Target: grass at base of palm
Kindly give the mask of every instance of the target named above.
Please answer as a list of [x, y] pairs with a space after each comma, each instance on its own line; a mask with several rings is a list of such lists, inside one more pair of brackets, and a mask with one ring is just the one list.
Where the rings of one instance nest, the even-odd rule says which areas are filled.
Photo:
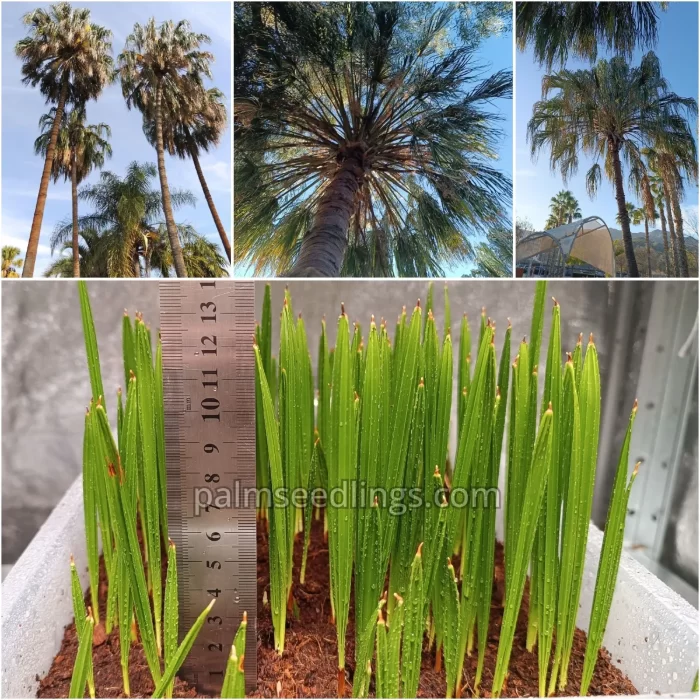
[[74, 9], [66, 1], [51, 6], [49, 10], [36, 9], [24, 15], [23, 22], [30, 30], [30, 34], [15, 44], [15, 53], [22, 61], [23, 84], [38, 88], [47, 101], [56, 105], [55, 114], [46, 149], [46, 155], [28, 242], [22, 277], [33, 277], [44, 211], [63, 112], [67, 104], [83, 104], [99, 95], [106, 84], [112, 81], [111, 32], [91, 21], [89, 9]]
[[[639, 66], [631, 67], [620, 57], [599, 61], [591, 70], [561, 71], [543, 77], [543, 98], [534, 104], [532, 117], [528, 124], [528, 138], [534, 158], [545, 145], [550, 149], [550, 165], [553, 170], [559, 169], [565, 182], [577, 172], [580, 152], [605, 160], [605, 176], [613, 182], [629, 275], [633, 277], [639, 276], [632, 240], [623, 182], [622, 161], [631, 162], [641, 149], [660, 139], [664, 143], [685, 144], [693, 137], [684, 115], [698, 113], [695, 99], [681, 97], [669, 91], [656, 56], [650, 52], [643, 57]], [[594, 196], [600, 185], [603, 173], [600, 163], [595, 162], [586, 175], [586, 186], [590, 195]]]
[[[487, 107], [494, 99], [511, 97], [511, 72], [500, 71], [485, 79], [475, 70], [473, 50], [460, 45], [437, 56], [437, 45], [459, 16], [457, 6], [426, 7], [403, 3], [380, 5], [357, 3], [326, 4], [310, 13], [292, 3], [279, 3], [280, 22], [294, 24], [289, 34], [273, 32], [251, 22], [256, 42], [274, 47], [275, 62], [266, 62], [267, 51], [256, 56], [260, 90], [253, 96], [236, 96], [234, 108], [236, 160], [236, 258], [253, 266], [255, 273], [338, 276], [342, 271], [358, 275], [414, 273], [417, 277], [439, 274], [444, 266], [464, 261], [470, 253], [469, 234], [505, 224], [504, 214], [512, 194], [510, 180], [491, 165], [502, 133], [496, 127], [499, 117]], [[252, 4], [240, 3], [240, 12], [254, 13]], [[370, 240], [381, 243], [379, 257], [371, 249]]]

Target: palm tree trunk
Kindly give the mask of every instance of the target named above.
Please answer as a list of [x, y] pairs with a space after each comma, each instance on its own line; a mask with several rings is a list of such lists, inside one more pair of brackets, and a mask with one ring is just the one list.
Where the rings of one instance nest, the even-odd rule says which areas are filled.
[[303, 238], [299, 255], [289, 275], [293, 277], [338, 277], [340, 272], [348, 244], [348, 230], [355, 203], [355, 198], [363, 180], [364, 174], [359, 153], [350, 153], [336, 172], [321, 199], [311, 228]]
[[678, 248], [676, 240], [675, 227], [672, 210], [670, 191], [665, 181], [664, 180], [663, 185], [667, 213], [667, 219], [670, 233], [671, 255], [673, 263], [673, 276], [678, 278], [680, 269], [679, 265], [678, 254]]
[[56, 114], [51, 132], [34, 213], [21, 277], [33, 277], [47, 195], [58, 135], [63, 116], [68, 89], [68, 83], [64, 79], [56, 109]]
[[72, 209], [72, 242], [73, 264], [73, 278], [80, 278], [79, 238], [78, 235], [78, 204], [77, 181], [77, 168], [76, 155], [74, 150], [71, 151], [71, 187]]
[[614, 175], [615, 195], [618, 207], [618, 213], [622, 230], [623, 241], [628, 270], [628, 277], [639, 277], [639, 273], [633, 247], [632, 237], [631, 236], [629, 215], [627, 210], [624, 192], [622, 171], [619, 153], [619, 147], [616, 142], [610, 141], [610, 149], [613, 161]]
[[679, 275], [682, 277], [689, 277], [687, 254], [684, 237], [682, 213], [680, 205], [680, 200], [676, 189], [674, 188], [671, 193], [671, 198], [675, 222], [676, 239], [679, 263]]
[[[208, 205], [221, 239], [227, 258], [231, 263], [231, 246], [229, 238], [224, 228], [219, 216], [212, 197], [201, 168], [197, 153], [197, 149], [192, 145], [190, 145], [190, 152], [204, 195], [206, 201]], [[189, 139], [189, 134], [186, 135]]]
[[645, 232], [646, 244], [647, 256], [648, 272], [647, 276], [650, 278], [652, 277], [651, 266], [651, 253], [649, 233], [649, 227], [648, 220], [645, 216], [644, 222], [645, 224]]
[[671, 267], [669, 255], [669, 246], [666, 225], [666, 218], [664, 212], [663, 199], [659, 208], [662, 231], [664, 250], [666, 273], [668, 277], [671, 277]]
[[165, 166], [162, 121], [162, 88], [159, 83], [156, 89], [156, 111], [155, 115], [157, 163], [161, 188], [163, 211], [176, 273], [177, 277], [186, 277], [187, 275], [184, 259], [172, 210], [172, 205]]

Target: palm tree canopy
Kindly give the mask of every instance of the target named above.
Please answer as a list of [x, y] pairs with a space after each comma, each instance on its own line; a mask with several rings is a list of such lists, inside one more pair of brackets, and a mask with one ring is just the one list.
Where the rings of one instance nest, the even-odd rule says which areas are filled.
[[[70, 180], [72, 163], [71, 156], [75, 152], [77, 182], [81, 183], [94, 168], [102, 168], [106, 159], [112, 157], [112, 150], [109, 140], [112, 131], [107, 124], [85, 125], [85, 107], [78, 107], [64, 114], [59, 131], [52, 168], [52, 177], [55, 183], [62, 177], [66, 180]], [[41, 116], [38, 124], [42, 134], [35, 140], [34, 149], [36, 154], [46, 157], [53, 125], [56, 115], [56, 110], [54, 106], [49, 112]]]
[[572, 192], [568, 190], [562, 190], [550, 199], [550, 214], [545, 225], [545, 229], [548, 230], [571, 222], [575, 219], [580, 219], [582, 216], [578, 201], [574, 196]]
[[29, 29], [29, 35], [16, 43], [15, 53], [23, 61], [22, 72], [24, 84], [38, 87], [48, 102], [58, 102], [63, 85], [68, 86], [67, 102], [80, 104], [97, 97], [113, 75], [113, 61], [111, 55], [111, 32], [103, 27], [90, 22], [90, 10], [82, 8], [74, 9], [69, 3], [61, 2], [50, 6], [48, 10], [39, 8], [24, 15], [23, 22]]
[[18, 270], [23, 266], [23, 260], [19, 256], [21, 253], [20, 249], [13, 246], [2, 246], [2, 278], [18, 278], [19, 276]]
[[588, 193], [594, 197], [601, 180], [601, 159], [607, 177], [613, 180], [612, 151], [616, 148], [629, 166], [639, 157], [642, 148], [657, 140], [670, 144], [685, 143], [692, 137], [685, 115], [698, 113], [695, 99], [681, 97], [669, 91], [655, 54], [650, 52], [643, 57], [639, 66], [632, 67], [621, 57], [599, 61], [591, 70], [561, 71], [543, 77], [543, 99], [534, 104], [532, 117], [528, 125], [528, 137], [533, 157], [546, 145], [550, 150], [550, 168], [559, 170], [565, 182], [577, 172], [581, 152], [593, 157], [595, 161], [586, 178]]
[[[109, 171], [103, 171], [98, 182], [81, 187], [79, 198], [92, 206], [92, 212], [79, 218], [79, 228], [84, 239], [85, 230], [92, 231], [105, 242], [108, 252], [103, 255], [107, 258], [109, 276], [130, 277], [134, 275], [134, 259], [148, 250], [150, 242], [158, 238], [160, 225], [162, 221], [162, 202], [160, 190], [152, 188], [152, 182], [158, 173], [154, 164], [133, 162], [128, 167], [126, 176], [122, 178]], [[52, 253], [71, 239], [72, 225], [70, 219], [57, 224], [50, 241]], [[171, 194], [173, 206], [194, 205], [196, 200], [193, 194], [186, 190], [172, 190]]]
[[511, 228], [499, 228], [487, 233], [486, 241], [479, 243], [475, 251], [475, 268], [470, 272], [469, 277], [512, 277], [513, 240]]
[[[177, 96], [166, 90], [163, 97], [163, 137], [165, 149], [171, 154], [184, 159], [191, 157], [191, 149], [194, 148], [198, 154], [218, 144], [220, 139], [228, 124], [228, 117], [224, 95], [217, 87], [201, 91], [198, 99], [182, 104]], [[155, 147], [156, 141], [156, 131], [155, 120], [144, 116], [143, 129], [149, 143]]]
[[579, 59], [595, 62], [600, 48], [624, 58], [630, 58], [635, 48], [651, 49], [657, 42], [657, 11], [659, 6], [663, 8], [666, 3], [644, 2], [517, 2], [516, 39], [519, 50], [524, 51], [527, 46], [531, 46], [536, 60], [550, 71], [554, 64], [564, 66], [570, 54]]
[[201, 45], [210, 43], [210, 38], [205, 34], [193, 32], [188, 21], [182, 20], [178, 22], [166, 21], [158, 25], [152, 17], [145, 25], [135, 24], [133, 31], [127, 38], [124, 51], [119, 55], [117, 71], [121, 81], [122, 91], [129, 109], [134, 106], [149, 118], [153, 118], [157, 89], [161, 87], [164, 98], [176, 101], [180, 109], [193, 109], [201, 98], [203, 77], [211, 78], [210, 62], [215, 59], [210, 52], [201, 50]]
[[[418, 268], [418, 275], [440, 274], [444, 265], [467, 259], [471, 253], [469, 233], [484, 232], [507, 221], [511, 195], [511, 180], [492, 165], [502, 134], [497, 125], [500, 117], [488, 108], [493, 100], [511, 96], [512, 76], [507, 70], [485, 77], [470, 48], [443, 45], [455, 18], [455, 7], [429, 8], [418, 23], [412, 3], [315, 3], [316, 12], [289, 9], [295, 18], [295, 41], [280, 41], [263, 25], [256, 45], [274, 47], [257, 51], [254, 76], [246, 78], [246, 92], [234, 101], [236, 190], [235, 250], [238, 260], [253, 264], [257, 272], [283, 273], [292, 266], [321, 199], [343, 161], [357, 161], [360, 183], [347, 233], [348, 246], [343, 267], [346, 275], [373, 259], [395, 267], [393, 273]], [[409, 259], [417, 250], [431, 252], [427, 261]]]

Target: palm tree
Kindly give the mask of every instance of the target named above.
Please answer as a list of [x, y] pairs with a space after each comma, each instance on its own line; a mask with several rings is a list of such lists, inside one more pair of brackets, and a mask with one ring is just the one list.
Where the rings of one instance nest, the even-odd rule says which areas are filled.
[[574, 196], [572, 192], [568, 190], [562, 190], [550, 199], [550, 215], [545, 225], [545, 231], [571, 222], [575, 219], [579, 219], [582, 217], [578, 201]]
[[475, 250], [475, 265], [468, 276], [481, 278], [486, 277], [512, 277], [513, 247], [513, 241], [512, 230], [508, 228], [500, 228], [489, 232], [486, 237], [486, 241], [480, 243]]
[[300, 17], [297, 35], [305, 48], [296, 54], [281, 44], [274, 60], [258, 65], [258, 92], [234, 99], [236, 188], [234, 245], [237, 259], [254, 265], [255, 271], [298, 276], [335, 276], [364, 267], [364, 259], [378, 261], [374, 269], [394, 265], [393, 274], [412, 269], [411, 250], [431, 251], [430, 259], [415, 262], [429, 274], [470, 254], [469, 235], [504, 224], [511, 195], [511, 181], [490, 164], [501, 136], [496, 117], [485, 108], [493, 100], [511, 96], [512, 74], [503, 70], [483, 80], [475, 70], [472, 50], [462, 47], [438, 53], [435, 46], [454, 20], [454, 7], [431, 8], [418, 30], [404, 31], [407, 8], [403, 3], [330, 3], [312, 15]]
[[18, 257], [21, 253], [20, 249], [12, 246], [2, 246], [2, 278], [20, 278], [18, 271], [23, 265], [23, 260]]
[[[226, 258], [222, 256], [216, 244], [198, 233], [190, 225], [179, 225], [178, 230], [187, 269], [187, 276], [195, 278], [225, 277], [229, 276], [229, 263]], [[171, 277], [174, 269], [173, 257], [169, 245], [169, 241], [165, 227], [161, 225], [156, 239], [149, 249], [146, 256], [146, 269], [150, 275], [151, 270], [155, 271], [162, 277]]]
[[184, 20], [178, 22], [166, 21], [158, 26], [152, 17], [145, 25], [135, 24], [133, 31], [127, 38], [125, 48], [118, 58], [118, 73], [121, 79], [122, 91], [129, 108], [136, 107], [144, 116], [155, 123], [155, 142], [164, 216], [177, 276], [184, 277], [187, 272], [172, 209], [172, 204], [165, 165], [163, 128], [164, 114], [164, 95], [187, 114], [201, 97], [203, 77], [212, 77], [209, 65], [213, 58], [211, 53], [200, 50], [201, 44], [211, 42], [208, 36], [192, 31], [189, 23]]
[[681, 116], [682, 112], [697, 113], [696, 101], [671, 93], [661, 73], [658, 58], [651, 52], [643, 57], [639, 66], [631, 67], [620, 57], [600, 61], [590, 70], [563, 70], [543, 77], [543, 99], [534, 104], [532, 117], [528, 125], [528, 137], [533, 157], [546, 145], [550, 150], [551, 169], [559, 169], [565, 181], [578, 170], [578, 154], [582, 151], [596, 159], [586, 176], [587, 189], [590, 196], [594, 196], [600, 184], [603, 172], [599, 161], [603, 160], [605, 175], [613, 183], [627, 261], [628, 274], [632, 277], [639, 276], [631, 235], [623, 182], [622, 159], [630, 163], [643, 147], [660, 138], [671, 138], [687, 129], [687, 123]]
[[[640, 210], [642, 214], [645, 226], [645, 233], [647, 256], [647, 276], [652, 277], [651, 247], [649, 233], [649, 221], [655, 221], [657, 217], [655, 200], [652, 190], [652, 185], [647, 165], [642, 157], [634, 157], [631, 163], [629, 177], [630, 186], [641, 199], [643, 205]], [[641, 156], [646, 155], [648, 149], [642, 149]]]
[[691, 130], [687, 128], [685, 133], [670, 135], [662, 134], [646, 152], [652, 170], [660, 176], [668, 211], [669, 228], [674, 245], [674, 260], [678, 276], [685, 277], [689, 275], [688, 257], [686, 249], [682, 211], [680, 203], [684, 197], [685, 182], [698, 183], [697, 149]]
[[[100, 239], [100, 255], [106, 262], [107, 277], [139, 277], [146, 272], [146, 260], [150, 247], [159, 243], [162, 236], [162, 200], [160, 192], [152, 188], [152, 181], [157, 175], [157, 168], [154, 164], [131, 162], [123, 179], [109, 171], [102, 171], [98, 183], [85, 185], [79, 192], [79, 199], [92, 205], [93, 212], [80, 217], [78, 223], [82, 239], [86, 242], [85, 231], [92, 232]], [[52, 253], [72, 238], [72, 221], [63, 221], [57, 226], [51, 237]], [[172, 190], [170, 194], [172, 206], [193, 205], [196, 200], [190, 191]], [[92, 241], [92, 251], [97, 250], [97, 241]], [[181, 227], [176, 224], [178, 234]]]
[[[97, 125], [85, 125], [85, 106], [80, 106], [64, 114], [57, 139], [51, 174], [55, 183], [61, 177], [71, 181], [72, 219], [73, 226], [72, 237], [72, 257], [74, 265], [73, 277], [80, 277], [80, 270], [78, 216], [78, 186], [94, 168], [102, 168], [106, 159], [112, 156], [112, 150], [108, 140], [111, 136], [111, 131], [108, 125], [101, 123]], [[42, 133], [35, 141], [34, 148], [36, 154], [45, 156], [49, 146], [55, 115], [55, 107], [48, 113], [41, 116], [39, 126]]]
[[639, 2], [517, 2], [516, 37], [517, 47], [522, 51], [531, 46], [536, 60], [549, 71], [555, 65], [564, 66], [570, 53], [576, 58], [592, 62], [597, 60], [599, 45], [611, 53], [630, 59], [635, 48], [653, 48], [657, 39], [657, 10], [659, 5], [663, 10], [666, 3]]
[[675, 276], [675, 269], [671, 264], [671, 259], [669, 256], [669, 242], [667, 234], [666, 219], [664, 209], [666, 204], [662, 178], [654, 174], [650, 176], [651, 189], [660, 219], [662, 231], [664, 250], [666, 273], [668, 277]]
[[[216, 244], [208, 240], [188, 225], [179, 225], [178, 229], [189, 277], [228, 277], [228, 263], [218, 250]], [[93, 229], [83, 228], [81, 232], [81, 243], [79, 247], [80, 264], [85, 277], [111, 277], [109, 268], [110, 248], [114, 240], [107, 234], [101, 235]], [[154, 233], [148, 233], [148, 245], [140, 248], [141, 263], [139, 267], [142, 276], [149, 277], [154, 272], [163, 277], [171, 277], [174, 272], [172, 256], [165, 227], [160, 224]], [[63, 254], [51, 264], [43, 274], [47, 277], [71, 277], [73, 266], [73, 251], [71, 243], [64, 243]]]
[[23, 22], [29, 29], [29, 35], [17, 42], [15, 52], [22, 61], [23, 83], [39, 88], [47, 103], [55, 104], [54, 119], [46, 149], [45, 161], [31, 227], [23, 271], [23, 278], [33, 276], [45, 206], [59, 131], [66, 104], [84, 104], [91, 99], [96, 99], [113, 76], [113, 64], [111, 56], [111, 31], [90, 22], [90, 11], [86, 9], [73, 9], [69, 3], [62, 2], [50, 6], [49, 10], [37, 9], [24, 15]]
[[[227, 112], [224, 102], [224, 95], [220, 90], [213, 88], [202, 92], [202, 99], [189, 110], [183, 108], [175, 98], [168, 94], [163, 95], [163, 138], [165, 147], [171, 155], [176, 155], [182, 159], [192, 158], [198, 178], [228, 259], [231, 261], [231, 247], [229, 238], [220, 219], [199, 161], [200, 151], [208, 151], [210, 146], [218, 145], [221, 136], [227, 125]], [[151, 145], [156, 146], [157, 142], [156, 126], [153, 121], [144, 120], [144, 132]]]

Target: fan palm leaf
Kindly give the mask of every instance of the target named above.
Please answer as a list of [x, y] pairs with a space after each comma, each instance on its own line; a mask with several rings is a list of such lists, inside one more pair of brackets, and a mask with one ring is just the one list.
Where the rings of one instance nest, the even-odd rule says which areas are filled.
[[[501, 135], [498, 115], [487, 108], [493, 100], [511, 97], [512, 73], [503, 70], [486, 77], [472, 50], [463, 47], [437, 52], [436, 45], [454, 19], [454, 7], [430, 9], [420, 28], [411, 33], [401, 30], [409, 8], [403, 3], [335, 3], [323, 6], [311, 17], [302, 14], [298, 34], [305, 36], [303, 51], [280, 51], [256, 65], [259, 89], [254, 95], [235, 96], [236, 257], [261, 273], [331, 276], [372, 268], [384, 275], [391, 263], [394, 275], [411, 271], [410, 252], [436, 246], [433, 256], [415, 260], [415, 267], [427, 274], [440, 274], [444, 265], [456, 262], [469, 253], [469, 235], [509, 222], [511, 181], [492, 164]], [[381, 239], [387, 247], [378, 258], [375, 250]]]

